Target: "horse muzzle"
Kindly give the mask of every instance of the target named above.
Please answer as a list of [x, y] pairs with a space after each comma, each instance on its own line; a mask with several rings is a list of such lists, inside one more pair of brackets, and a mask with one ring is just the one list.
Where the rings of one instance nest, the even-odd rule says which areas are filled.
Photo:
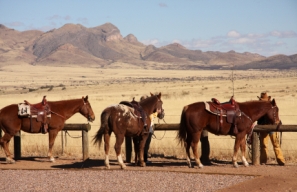
[[95, 120], [95, 116], [94, 115], [92, 116], [89, 115], [88, 118], [87, 118], [89, 122], [93, 122]]
[[160, 114], [159, 112], [157, 116], [159, 119], [163, 119], [165, 115], [164, 109], [162, 109]]

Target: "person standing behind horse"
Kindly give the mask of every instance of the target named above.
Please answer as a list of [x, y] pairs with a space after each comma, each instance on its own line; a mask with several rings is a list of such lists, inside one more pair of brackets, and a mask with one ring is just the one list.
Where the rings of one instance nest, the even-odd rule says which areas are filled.
[[[149, 128], [149, 135], [146, 141], [144, 149], [144, 162], [148, 163], [148, 151], [150, 147], [151, 140], [154, 130], [154, 118], [157, 117], [157, 112], [154, 113], [149, 115], [150, 121], [151, 119], [151, 124]], [[149, 96], [145, 95], [141, 97], [140, 100], [141, 102], [144, 98], [145, 99]]]
[[[284, 166], [285, 164], [285, 160], [283, 156], [282, 151], [280, 147], [278, 137], [277, 132], [261, 132], [260, 135], [260, 162], [261, 164], [265, 164], [267, 163], [268, 149], [268, 144], [269, 136], [273, 147], [277, 162], [280, 166]], [[268, 96], [266, 92], [262, 92], [258, 100], [269, 101], [271, 100], [271, 96]], [[264, 125], [267, 124], [264, 118], [260, 118], [258, 121], [259, 126], [260, 125]]]

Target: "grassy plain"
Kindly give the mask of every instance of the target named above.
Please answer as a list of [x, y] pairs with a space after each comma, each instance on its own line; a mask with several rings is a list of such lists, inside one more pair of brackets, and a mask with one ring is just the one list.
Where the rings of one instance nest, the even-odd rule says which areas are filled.
[[[213, 96], [222, 102], [229, 100], [234, 90], [235, 99], [240, 102], [256, 100], [262, 91], [267, 91], [276, 101], [280, 109], [280, 118], [284, 124], [297, 124], [297, 71], [274, 71], [260, 70], [254, 71], [196, 70], [153, 70], [131, 69], [109, 69], [77, 67], [63, 67], [35, 66], [24, 64], [20, 65], [11, 65], [0, 68], [0, 108], [15, 103], [21, 103], [25, 99], [33, 103], [39, 103], [45, 94], [50, 101], [73, 99], [88, 95], [97, 119], [91, 124], [93, 129], [89, 132], [90, 152], [91, 158], [104, 158], [103, 147], [99, 149], [90, 142], [100, 126], [100, 115], [103, 109], [110, 105], [118, 103], [123, 100], [130, 101], [134, 96], [137, 100], [145, 94], [161, 92], [165, 114], [165, 122], [170, 123], [179, 123], [182, 107], [188, 104], [199, 101], [209, 101]], [[184, 150], [178, 145], [175, 132], [155, 131], [156, 138], [152, 140], [150, 151], [151, 154], [163, 156], [185, 157]], [[81, 132], [69, 132], [70, 136], [60, 134], [55, 141], [54, 154], [76, 158], [81, 158], [81, 138], [72, 138], [81, 136]], [[22, 133], [22, 156], [47, 156], [48, 140], [47, 135]], [[218, 136], [210, 134], [211, 156], [217, 158], [230, 155], [233, 149], [234, 139], [229, 136]], [[283, 133], [282, 149], [285, 157], [289, 159], [296, 158], [297, 144], [297, 133]], [[65, 123], [87, 123], [86, 119], [77, 113]], [[61, 155], [62, 137], [64, 138], [65, 150]], [[111, 148], [111, 158], [115, 159], [113, 147]], [[270, 158], [274, 157], [272, 149], [270, 147]], [[5, 157], [4, 152], [0, 150], [0, 157]], [[123, 144], [123, 154], [125, 153]]]

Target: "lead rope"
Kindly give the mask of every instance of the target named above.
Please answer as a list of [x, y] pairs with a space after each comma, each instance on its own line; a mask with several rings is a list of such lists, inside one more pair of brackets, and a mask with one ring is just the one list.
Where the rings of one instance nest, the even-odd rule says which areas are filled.
[[[153, 131], [152, 135], [153, 140], [154, 139], [161, 140], [163, 139], [166, 133], [166, 131], [165, 129], [163, 136], [159, 139], [158, 139], [154, 133]], [[161, 120], [163, 120], [165, 124], [167, 124], [164, 118]], [[160, 124], [160, 120], [158, 117], [158, 124]]]

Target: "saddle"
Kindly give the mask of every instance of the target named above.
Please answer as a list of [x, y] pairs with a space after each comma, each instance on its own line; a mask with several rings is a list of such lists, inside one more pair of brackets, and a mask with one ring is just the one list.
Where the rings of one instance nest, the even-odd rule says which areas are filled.
[[140, 116], [144, 124], [144, 128], [145, 130], [147, 126], [146, 122], [147, 118], [147, 116], [145, 112], [142, 108], [140, 104], [138, 103], [140, 102], [135, 101], [135, 96], [131, 102], [127, 101], [122, 101], [118, 104], [122, 104], [130, 107], [134, 109], [134, 113], [136, 116]]
[[238, 105], [234, 99], [233, 95], [229, 101], [230, 102], [220, 103], [216, 98], [212, 98], [211, 101], [213, 102], [206, 102], [209, 104], [207, 108], [206, 106], [206, 110], [216, 115], [220, 118], [218, 126], [218, 130], [219, 132], [219, 128], [222, 127], [223, 123], [223, 117], [226, 117], [226, 121], [231, 124], [234, 125], [233, 134], [235, 134], [235, 136], [238, 132], [236, 121], [237, 117], [241, 116], [241, 113]]
[[[24, 103], [25, 105], [30, 107], [29, 110], [30, 108], [28, 115], [29, 113], [31, 124], [31, 132], [33, 132], [32, 125], [32, 118], [36, 118], [37, 122], [41, 122], [42, 124], [41, 130], [44, 134], [48, 132], [48, 125], [49, 121], [48, 120], [48, 116], [50, 119], [51, 115], [51, 110], [47, 102], [46, 97], [47, 96], [44, 96], [41, 102], [36, 104], [32, 104], [30, 103], [26, 100], [24, 100]], [[21, 110], [21, 112], [26, 112], [23, 110]], [[28, 108], [27, 106], [26, 111]]]

